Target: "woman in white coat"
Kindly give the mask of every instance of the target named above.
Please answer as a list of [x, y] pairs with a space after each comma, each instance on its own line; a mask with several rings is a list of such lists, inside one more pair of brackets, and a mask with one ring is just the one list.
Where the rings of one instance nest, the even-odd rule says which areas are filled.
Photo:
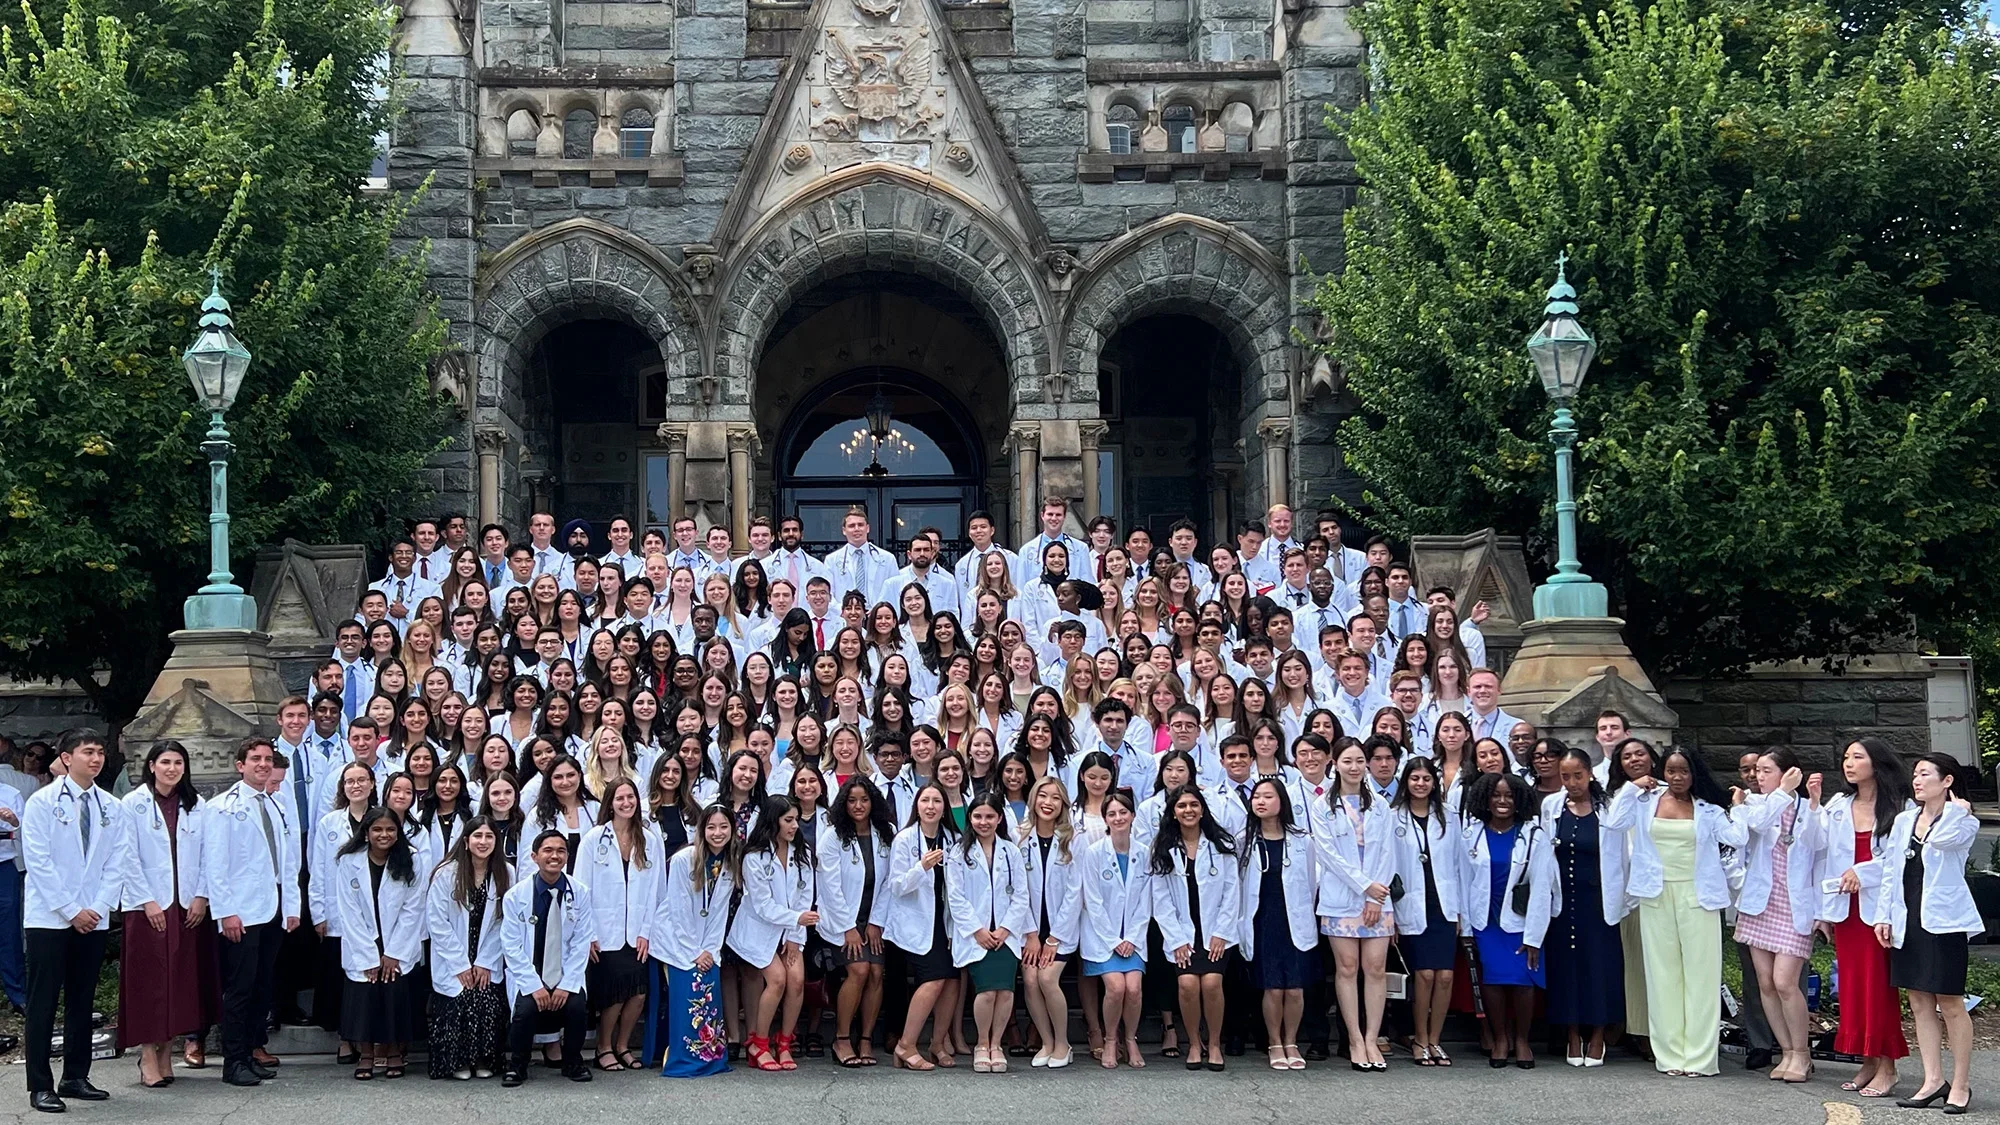
[[[922, 1071], [955, 1064], [948, 1049], [951, 1012], [957, 1011], [958, 970], [951, 955], [945, 866], [948, 848], [957, 841], [946, 816], [948, 797], [934, 782], [925, 782], [911, 798], [912, 816], [892, 844], [889, 877], [890, 903], [885, 938], [903, 953], [914, 984], [902, 1032], [893, 1050], [895, 1067]], [[916, 1050], [919, 1037], [935, 1006], [939, 1014], [933, 1030], [933, 1063]]]
[[1721, 846], [1744, 847], [1748, 834], [1726, 811], [1728, 799], [1697, 754], [1672, 747], [1661, 762], [1661, 777], [1641, 775], [1618, 789], [1606, 816], [1607, 828], [1631, 831], [1627, 895], [1636, 902], [1640, 916], [1648, 1013], [1648, 1032], [1656, 1069], [1673, 1076], [1714, 1075], [1718, 1070], [1721, 958], [1720, 912], [1730, 904], [1730, 891], [1720, 852]]
[[118, 1040], [121, 1047], [138, 1047], [141, 1084], [161, 1088], [172, 1080], [171, 1038], [186, 1035], [198, 1043], [201, 1031], [218, 1020], [220, 988], [214, 943], [215, 927], [207, 924], [207, 901], [203, 892], [202, 831], [206, 807], [189, 778], [187, 750], [177, 741], [155, 743], [145, 762], [143, 783], [123, 798], [134, 837], [123, 876], [123, 950], [120, 960]]
[[1346, 739], [1335, 760], [1327, 814], [1315, 821], [1308, 810], [1307, 823], [1317, 830], [1314, 835], [1320, 931], [1326, 935], [1334, 957], [1337, 1002], [1347, 1027], [1351, 1069], [1384, 1072], [1388, 1067], [1376, 1044], [1386, 1000], [1386, 956], [1390, 937], [1396, 932], [1391, 892], [1397, 856], [1388, 801], [1381, 799], [1368, 782], [1365, 747]]
[[728, 1046], [721, 1004], [720, 964], [723, 956], [730, 903], [737, 880], [739, 846], [731, 813], [717, 804], [704, 809], [691, 827], [692, 842], [674, 855], [662, 882], [652, 931], [660, 938], [651, 944], [651, 955], [666, 966], [666, 981], [656, 1029], [655, 1051], [665, 1056], [664, 1077], [698, 1077], [727, 1071]]
[[1151, 897], [1146, 854], [1136, 847], [1132, 832], [1137, 811], [1129, 789], [1117, 789], [1107, 796], [1104, 807], [1106, 836], [1089, 844], [1081, 856], [1079, 875], [1082, 904], [1079, 953], [1083, 960], [1083, 978], [1099, 981], [1103, 992], [1102, 1050], [1099, 1064], [1106, 1069], [1116, 1069], [1121, 1028], [1129, 1066], [1140, 1069], [1146, 1065], [1137, 1044], [1137, 1028], [1141, 1013], [1143, 976], [1151, 916]]
[[[1226, 1068], [1222, 1053], [1224, 1005], [1223, 980], [1225, 953], [1240, 941], [1241, 867], [1236, 843], [1216, 819], [1199, 787], [1187, 785], [1167, 793], [1165, 817], [1154, 839], [1148, 864], [1155, 920], [1161, 930], [1163, 949], [1176, 968], [1179, 1008], [1186, 1037], [1185, 1064], [1190, 1071], [1204, 1066], [1215, 1072]], [[1204, 1016], [1207, 1021], [1207, 1039], [1202, 1036]]]
[[501, 1066], [508, 1018], [504, 996], [504, 963], [500, 937], [501, 902], [511, 883], [511, 869], [498, 851], [499, 837], [490, 818], [478, 815], [463, 825], [453, 852], [430, 879], [425, 924], [431, 941], [431, 976], [434, 995], [430, 1004], [429, 1068], [432, 1079], [491, 1078]]
[[666, 852], [656, 829], [646, 820], [636, 781], [627, 775], [611, 782], [600, 806], [598, 824], [581, 838], [577, 876], [590, 888], [595, 926], [586, 993], [598, 1017], [596, 1067], [601, 1070], [637, 1069], [643, 1064], [630, 1049], [631, 1036], [647, 1000], [651, 928], [657, 909], [660, 877]]
[[1626, 913], [1626, 834], [1604, 827], [1606, 801], [1589, 756], [1579, 748], [1565, 748], [1558, 757], [1557, 770], [1563, 790], [1545, 796], [1540, 809], [1544, 832], [1554, 846], [1558, 874], [1550, 930], [1545, 946], [1548, 1024], [1569, 1027], [1565, 1061], [1572, 1067], [1600, 1067], [1604, 1062], [1604, 1027], [1624, 1022], [1624, 968], [1620, 924]]
[[1481, 774], [1464, 798], [1463, 862], [1465, 891], [1463, 925], [1474, 937], [1480, 966], [1480, 986], [1491, 1029], [1489, 1064], [1496, 1069], [1507, 1066], [1510, 1045], [1516, 1067], [1530, 1070], [1535, 1064], [1527, 1036], [1534, 1009], [1534, 992], [1545, 983], [1540, 956], [1553, 902], [1556, 873], [1552, 850], [1533, 788], [1515, 772]]
[[354, 1042], [363, 1056], [372, 1056], [373, 1067], [356, 1062], [355, 1079], [403, 1077], [407, 1044], [416, 1037], [414, 1007], [406, 978], [421, 959], [428, 883], [419, 879], [414, 864], [415, 857], [396, 814], [380, 808], [365, 816], [358, 834], [338, 851], [334, 865], [334, 906], [341, 927], [343, 964], [347, 979], [343, 1001], [342, 1038]]
[[1813, 1071], [1805, 997], [1799, 983], [1811, 950], [1819, 897], [1816, 881], [1820, 843], [1819, 819], [1810, 815], [1808, 799], [1799, 792], [1805, 779], [1791, 750], [1778, 746], [1758, 755], [1755, 776], [1758, 794], [1748, 797], [1739, 789], [1734, 817], [1742, 821], [1748, 835], [1745, 878], [1737, 899], [1736, 940], [1749, 948], [1765, 1013], [1781, 1052], [1780, 1062], [1770, 1073], [1771, 1078], [1804, 1083]]
[[771, 1036], [772, 1024], [787, 1029], [796, 1026], [803, 999], [804, 967], [802, 952], [808, 926], [818, 925], [819, 913], [813, 908], [817, 881], [811, 846], [800, 836], [798, 810], [789, 796], [766, 797], [745, 845], [741, 864], [743, 896], [727, 938], [727, 946], [763, 976], [746, 1041], [745, 1058], [763, 1071], [798, 1069], [791, 1050], [795, 1036], [788, 1030]]
[[1250, 801], [1251, 824], [1245, 834], [1241, 950], [1254, 983], [1262, 992], [1262, 1009], [1270, 1067], [1275, 1070], [1305, 1069], [1305, 1062], [1296, 1041], [1303, 1014], [1305, 987], [1319, 976], [1318, 947], [1315, 908], [1316, 877], [1312, 836], [1296, 823], [1286, 786], [1279, 777], [1265, 776], [1252, 786]]
[[869, 779], [855, 774], [842, 785], [820, 831], [817, 850], [821, 916], [818, 928], [821, 939], [837, 949], [842, 972], [836, 999], [833, 1053], [840, 1066], [851, 1068], [877, 1065], [870, 1038], [882, 1001], [883, 936], [889, 912], [887, 882], [895, 830], [886, 805]]
[[1907, 768], [1886, 742], [1873, 736], [1850, 741], [1843, 753], [1840, 771], [1848, 789], [1821, 803], [1821, 775], [1810, 775], [1806, 787], [1815, 805], [1822, 845], [1819, 875], [1822, 893], [1817, 918], [1834, 945], [1838, 988], [1838, 1025], [1834, 1038], [1834, 1051], [1863, 1059], [1860, 1068], [1843, 1088], [1857, 1090], [1863, 1098], [1886, 1098], [1898, 1083], [1897, 1061], [1910, 1053], [1903, 1029], [1901, 999], [1889, 982], [1889, 953], [1876, 938], [1884, 842], [1898, 812], [1915, 807], [1907, 793]]
[[974, 1073], [1004, 1073], [1008, 1068], [1000, 1037], [1012, 1012], [1014, 988], [1026, 931], [1030, 925], [1029, 885], [1023, 850], [1006, 833], [1007, 809], [1003, 797], [991, 792], [971, 802], [966, 811], [968, 829], [948, 861], [946, 881], [954, 965], [969, 970], [977, 1041], [973, 1049]]
[[[339, 850], [357, 835], [363, 815], [377, 803], [377, 781], [371, 768], [355, 761], [343, 766], [333, 786], [333, 807], [319, 816], [304, 847], [309, 874], [307, 890], [311, 914], [320, 938], [318, 972], [315, 978], [314, 1023], [338, 1035], [340, 1028], [340, 1000], [344, 992], [346, 976], [341, 953], [341, 932], [334, 906], [334, 859]], [[354, 1043], [342, 1039], [336, 1050], [336, 1065], [353, 1065], [358, 1058]]]
[[[1413, 754], [1404, 764], [1390, 808], [1398, 858], [1391, 886], [1399, 952], [1412, 976], [1413, 1058], [1418, 1066], [1452, 1066], [1439, 1041], [1449, 1008], [1458, 949], [1458, 922], [1462, 911], [1461, 866], [1458, 860], [1457, 821], [1443, 806], [1438, 769], [1429, 758]], [[1398, 877], [1403, 891], [1401, 898], [1393, 898]]]
[[[1968, 801], [1958, 795], [1961, 766], [1946, 755], [1928, 754], [1917, 758], [1911, 770], [1911, 790], [1918, 807], [1898, 814], [1885, 842], [1876, 934], [1885, 947], [1891, 948], [1890, 983], [1908, 993], [1924, 1074], [1916, 1095], [1897, 1104], [1912, 1108], [1927, 1107], [1943, 1095], [1946, 1114], [1963, 1114], [1969, 1104], [1969, 1074], [1974, 1032], [1964, 1001], [1969, 937], [1983, 931], [1980, 914], [1966, 884], [1964, 869], [1979, 826]], [[1941, 1041], [1948, 1041], [1954, 1066], [1948, 1084], [1942, 1067]]]
[[[1068, 1004], [1060, 983], [1066, 961], [1076, 954], [1080, 940], [1082, 897], [1080, 888], [1083, 850], [1090, 841], [1074, 833], [1067, 796], [1059, 780], [1046, 777], [1032, 787], [1028, 801], [1028, 816], [1018, 833], [1027, 871], [1029, 918], [1021, 961], [1028, 1011], [1041, 1043], [1031, 1062], [1032, 1067], [1066, 1068], [1074, 1056], [1068, 1040]], [[1098, 1039], [1098, 1021], [1091, 1007], [1094, 990], [1082, 986], [1092, 978], [1079, 978], [1080, 997], [1085, 1007], [1087, 1031]], [[1103, 1048], [1115, 1052], [1115, 1043]]]

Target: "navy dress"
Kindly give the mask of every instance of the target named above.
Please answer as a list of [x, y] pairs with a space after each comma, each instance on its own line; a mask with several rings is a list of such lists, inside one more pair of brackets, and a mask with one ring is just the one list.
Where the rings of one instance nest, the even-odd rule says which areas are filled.
[[[1505, 931], [1501, 923], [1513, 851], [1522, 839], [1517, 831], [1496, 832], [1489, 828], [1484, 830], [1484, 842], [1490, 856], [1490, 899], [1487, 925], [1474, 933], [1479, 954], [1481, 983], [1485, 985], [1544, 987], [1544, 962], [1530, 970], [1521, 947], [1522, 935]], [[1477, 893], [1472, 887], [1467, 893]]]
[[1250, 964], [1255, 985], [1261, 989], [1301, 989], [1318, 979], [1317, 946], [1309, 951], [1298, 950], [1293, 941], [1284, 897], [1283, 874], [1288, 852], [1285, 840], [1268, 840], [1259, 835], [1257, 839], [1257, 859], [1261, 871], [1258, 909], [1254, 919], [1256, 947], [1256, 957]]
[[1556, 824], [1555, 843], [1561, 891], [1562, 912], [1552, 919], [1543, 949], [1547, 972], [1547, 1022], [1555, 1025], [1604, 1026], [1624, 1021], [1624, 980], [1623, 951], [1618, 928], [1604, 923], [1601, 886], [1599, 814], [1595, 811], [1578, 818], [1566, 806]]
[[[1438, 813], [1434, 812], [1423, 817], [1411, 816], [1409, 830], [1418, 834], [1419, 858], [1424, 871], [1425, 891], [1424, 897], [1425, 927], [1421, 933], [1403, 934], [1398, 938], [1398, 948], [1411, 971], [1449, 971], [1455, 968], [1458, 946], [1456, 924], [1445, 917], [1439, 897], [1433, 852], [1434, 840], [1428, 828]], [[1399, 824], [1399, 832], [1405, 829]]]

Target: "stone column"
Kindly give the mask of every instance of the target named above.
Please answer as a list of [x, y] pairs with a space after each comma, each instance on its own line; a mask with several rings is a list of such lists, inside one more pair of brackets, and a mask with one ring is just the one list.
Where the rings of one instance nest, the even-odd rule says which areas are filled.
[[481, 427], [474, 434], [478, 468], [478, 518], [481, 525], [500, 522], [500, 486], [501, 480], [500, 459], [506, 444], [506, 435], [503, 429], [495, 427]]
[[1290, 502], [1289, 443], [1293, 420], [1288, 416], [1275, 416], [1264, 419], [1257, 427], [1257, 432], [1263, 443], [1267, 506]]
[[1102, 439], [1108, 432], [1108, 426], [1100, 420], [1082, 420], [1078, 424], [1081, 453], [1082, 498], [1078, 508], [1078, 515], [1088, 518], [1105, 513], [1099, 512], [1100, 504], [1101, 484], [1099, 464], [1099, 449]]
[[747, 551], [747, 535], [752, 504], [752, 459], [761, 445], [755, 426], [731, 426], [727, 434], [730, 483], [730, 515], [731, 531], [735, 548], [739, 552]]
[[684, 509], [687, 461], [687, 424], [663, 423], [657, 427], [656, 434], [659, 441], [666, 446], [668, 459], [667, 510], [665, 514], [669, 524], [680, 517]]
[[1024, 543], [1036, 534], [1039, 499], [1039, 471], [1040, 425], [1035, 422], [1016, 422], [1009, 432], [1006, 450], [1012, 455], [1014, 463], [1014, 491], [1015, 543]]

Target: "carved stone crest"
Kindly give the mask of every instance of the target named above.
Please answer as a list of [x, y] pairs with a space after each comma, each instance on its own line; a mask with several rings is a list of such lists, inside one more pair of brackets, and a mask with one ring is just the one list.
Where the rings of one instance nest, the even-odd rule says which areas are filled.
[[825, 79], [837, 99], [860, 120], [859, 136], [869, 140], [896, 140], [919, 120], [915, 112], [932, 80], [932, 59], [927, 27], [913, 30], [895, 28], [843, 30], [830, 27], [826, 32], [828, 44], [823, 63]]

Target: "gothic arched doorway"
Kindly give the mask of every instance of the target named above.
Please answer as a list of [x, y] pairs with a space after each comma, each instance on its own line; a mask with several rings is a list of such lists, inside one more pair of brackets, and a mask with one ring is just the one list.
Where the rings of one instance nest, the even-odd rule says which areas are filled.
[[961, 544], [966, 516], [980, 506], [985, 455], [968, 411], [943, 388], [921, 376], [895, 368], [867, 366], [821, 383], [794, 408], [782, 428], [773, 461], [779, 512], [799, 514], [808, 550], [820, 555], [841, 545], [841, 522], [849, 507], [860, 504], [868, 513], [874, 540], [899, 550], [921, 527], [937, 527], [951, 550]]

